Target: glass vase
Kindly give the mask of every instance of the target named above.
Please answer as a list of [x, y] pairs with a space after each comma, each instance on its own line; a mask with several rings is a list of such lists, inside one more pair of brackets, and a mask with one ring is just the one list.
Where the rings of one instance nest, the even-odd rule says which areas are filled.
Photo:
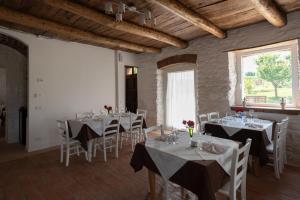
[[188, 128], [188, 130], [190, 138], [194, 137], [193, 136], [194, 130], [194, 128], [190, 128], [192, 127]]

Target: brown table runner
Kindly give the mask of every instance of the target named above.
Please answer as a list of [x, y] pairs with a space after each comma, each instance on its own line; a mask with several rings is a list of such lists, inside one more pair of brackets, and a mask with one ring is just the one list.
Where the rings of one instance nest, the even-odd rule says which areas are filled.
[[[83, 124], [83, 125], [80, 130], [78, 134], [74, 139], [79, 141], [81, 144], [82, 148], [85, 148], [83, 149], [88, 150], [88, 141], [96, 138], [101, 137], [92, 129], [86, 124]], [[121, 124], [120, 127], [119, 132], [125, 132], [125, 130]], [[72, 131], [70, 127], [71, 126], [67, 126], [69, 127], [69, 134], [71, 138], [72, 136]], [[147, 126], [145, 120], [143, 120], [143, 128], [147, 128]]]
[[[199, 200], [215, 200], [215, 194], [226, 182], [229, 178], [229, 176], [217, 162], [217, 161], [204, 160], [202, 161], [189, 161], [180, 169], [168, 180], [179, 185], [189, 190], [198, 196]], [[143, 166], [159, 175], [160, 175], [159, 171], [147, 151], [145, 147], [145, 143], [138, 143], [135, 148], [130, 164], [136, 172], [142, 169]]]

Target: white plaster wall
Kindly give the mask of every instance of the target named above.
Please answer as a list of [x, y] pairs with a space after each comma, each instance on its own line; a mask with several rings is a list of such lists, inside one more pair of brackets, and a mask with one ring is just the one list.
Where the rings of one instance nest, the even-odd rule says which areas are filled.
[[[161, 97], [157, 95], [157, 88], [159, 83], [157, 77], [157, 61], [174, 55], [187, 53], [198, 55], [197, 63], [198, 69], [198, 108], [200, 113], [204, 113], [208, 112], [217, 111], [224, 113], [229, 110], [229, 106], [232, 102], [231, 97], [233, 96], [234, 88], [229, 78], [233, 71], [229, 71], [228, 62], [228, 51], [233, 50], [253, 47], [275, 43], [298, 38], [300, 37], [300, 12], [293, 12], [288, 15], [288, 24], [281, 28], [277, 28], [265, 22], [241, 28], [230, 30], [226, 39], [218, 39], [210, 35], [191, 41], [188, 48], [184, 49], [180, 49], [173, 47], [164, 48], [161, 53], [153, 55], [145, 54], [138, 55], [138, 59], [140, 68], [138, 76], [138, 98], [139, 104], [149, 111], [148, 119], [151, 120], [150, 124], [156, 124], [159, 119], [157, 116], [157, 106], [156, 102], [161, 102]], [[289, 148], [289, 162], [300, 166], [300, 124], [295, 120], [291, 120], [288, 131], [289, 137], [288, 143], [293, 145], [293, 149]]]
[[38, 38], [34, 36], [4, 29], [0, 29], [0, 31], [24, 42], [29, 48], [29, 96], [28, 141], [28, 152], [53, 146], [58, 144], [58, 137], [56, 127], [56, 120], [64, 118], [74, 118], [76, 112], [91, 111], [92, 109], [97, 110], [101, 109], [106, 104], [115, 106], [116, 93], [115, 88], [116, 77], [115, 74], [115, 61], [114, 50], [71, 42], [66, 42], [54, 39]]

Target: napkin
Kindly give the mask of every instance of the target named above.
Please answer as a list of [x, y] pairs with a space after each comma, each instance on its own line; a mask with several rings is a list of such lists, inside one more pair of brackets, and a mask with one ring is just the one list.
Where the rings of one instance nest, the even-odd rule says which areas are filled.
[[245, 125], [252, 128], [263, 128], [263, 125], [259, 124], [250, 123], [246, 123]]
[[203, 142], [202, 144], [202, 148], [203, 150], [208, 152], [211, 153], [216, 154], [220, 154], [224, 153], [227, 149], [227, 147], [222, 145], [209, 142]]

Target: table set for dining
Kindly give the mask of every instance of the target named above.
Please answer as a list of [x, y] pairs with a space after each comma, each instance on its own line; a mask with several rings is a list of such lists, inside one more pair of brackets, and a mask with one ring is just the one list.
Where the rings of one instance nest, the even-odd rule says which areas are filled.
[[[147, 139], [145, 143], [138, 143], [136, 147], [130, 163], [134, 170], [139, 171], [144, 167], [148, 168], [151, 199], [155, 199], [155, 174], [160, 175], [165, 182], [170, 181], [196, 194], [199, 199], [215, 199], [215, 194], [231, 176], [231, 167], [234, 149], [238, 150], [250, 140], [252, 143], [249, 151], [254, 161], [252, 164], [261, 166], [265, 164], [269, 161], [266, 149], [267, 145], [272, 143], [274, 130], [276, 122], [269, 120], [265, 120], [252, 117], [241, 117], [234, 115], [207, 121], [203, 132], [196, 133], [191, 137], [187, 131], [174, 130], [169, 134], [155, 135]], [[254, 174], [259, 176], [259, 170], [254, 169]]]
[[223, 118], [207, 122], [205, 125], [205, 133], [217, 137], [229, 139], [245, 143], [248, 138], [252, 139], [251, 149], [249, 154], [253, 156], [253, 162], [258, 166], [254, 167], [255, 174], [258, 175], [259, 172], [259, 165], [264, 165], [269, 161], [267, 153], [266, 146], [272, 143], [272, 137], [274, 128], [276, 123], [274, 121], [266, 120], [255, 118], [251, 118], [232, 116], [228, 116]]
[[[107, 119], [113, 118], [115, 117], [119, 117], [119, 123], [120, 125], [119, 130], [120, 134], [122, 132], [129, 131], [132, 122], [136, 119], [138, 115], [134, 113], [127, 112], [125, 113], [113, 113], [106, 115], [87, 115], [82, 118], [67, 120], [69, 137], [76, 141], [79, 141], [82, 148], [87, 152], [88, 156], [88, 160], [91, 161], [92, 157], [92, 153], [93, 143], [94, 139], [102, 137], [104, 131], [103, 127], [113, 122]], [[146, 128], [145, 119], [143, 122], [143, 127]]]

